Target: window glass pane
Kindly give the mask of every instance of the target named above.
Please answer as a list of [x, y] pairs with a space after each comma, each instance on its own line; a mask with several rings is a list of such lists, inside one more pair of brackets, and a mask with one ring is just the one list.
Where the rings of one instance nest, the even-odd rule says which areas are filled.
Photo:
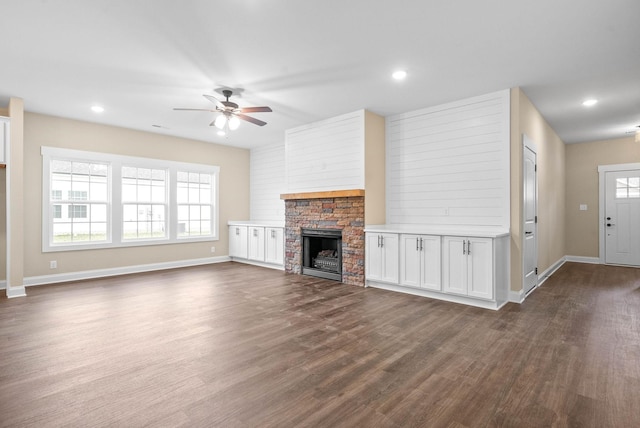
[[92, 223], [97, 222], [105, 222], [106, 224], [107, 218], [107, 204], [91, 204], [91, 214], [90, 218]]
[[91, 222], [91, 232], [90, 241], [102, 241], [106, 240], [107, 236], [107, 225], [105, 221], [105, 223], [97, 222]]
[[90, 240], [90, 223], [86, 222], [74, 222], [72, 232], [73, 230], [72, 237], [73, 242], [82, 242]]
[[199, 202], [205, 204], [209, 204], [211, 201], [211, 191], [210, 186], [206, 185], [200, 188], [200, 195]]
[[76, 176], [86, 176], [90, 175], [90, 165], [89, 163], [81, 162], [72, 162], [72, 173]]
[[190, 208], [189, 219], [192, 220], [200, 220], [200, 206], [191, 206]]
[[627, 198], [627, 188], [617, 188], [616, 191], [616, 198], [622, 199], [623, 198]]
[[631, 198], [640, 198], [640, 189], [638, 188], [629, 188], [628, 191], [628, 197]]
[[178, 219], [179, 221], [188, 220], [189, 218], [189, 206], [184, 205], [180, 205], [179, 207], [178, 205]]
[[628, 179], [628, 183], [629, 187], [640, 187], [640, 177], [631, 177]]
[[210, 220], [211, 218], [211, 206], [202, 206], [201, 209], [201, 218], [204, 220]]
[[52, 228], [53, 236], [53, 242], [58, 243], [71, 242], [71, 223], [64, 222], [58, 223], [53, 224], [53, 230]]
[[165, 196], [166, 192], [164, 187], [154, 186], [153, 186], [151, 190], [152, 194], [151, 195], [151, 202], [165, 202]]
[[616, 187], [620, 188], [621, 187], [627, 187], [627, 179], [625, 178], [617, 178], [616, 181]]

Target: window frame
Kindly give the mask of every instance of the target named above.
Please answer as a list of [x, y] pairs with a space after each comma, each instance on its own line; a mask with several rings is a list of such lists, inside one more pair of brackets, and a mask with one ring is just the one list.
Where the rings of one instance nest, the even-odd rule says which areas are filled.
[[[41, 150], [42, 162], [42, 252], [69, 251], [108, 248], [116, 248], [198, 242], [219, 240], [219, 166], [112, 154], [42, 146]], [[52, 198], [51, 167], [52, 160], [98, 163], [108, 164], [107, 189], [107, 239], [103, 241], [84, 241], [69, 243], [53, 243], [53, 235], [54, 205], [61, 203], [57, 200]], [[165, 219], [167, 231], [166, 238], [155, 237], [124, 240], [123, 231], [122, 170], [122, 166], [134, 166], [138, 168], [166, 169], [166, 200], [167, 210]], [[212, 175], [211, 198], [211, 235], [178, 236], [177, 171], [185, 171]]]

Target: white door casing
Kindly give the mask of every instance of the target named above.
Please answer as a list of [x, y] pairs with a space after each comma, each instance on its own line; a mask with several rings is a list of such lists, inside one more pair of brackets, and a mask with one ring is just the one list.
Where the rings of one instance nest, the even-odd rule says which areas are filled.
[[537, 202], [538, 198], [537, 189], [537, 156], [535, 146], [527, 136], [523, 134], [523, 245], [523, 289], [525, 294], [528, 293], [537, 286], [538, 282], [537, 265]]
[[603, 220], [605, 235], [605, 264], [640, 266], [640, 169], [634, 170], [610, 171], [605, 172], [605, 207]]

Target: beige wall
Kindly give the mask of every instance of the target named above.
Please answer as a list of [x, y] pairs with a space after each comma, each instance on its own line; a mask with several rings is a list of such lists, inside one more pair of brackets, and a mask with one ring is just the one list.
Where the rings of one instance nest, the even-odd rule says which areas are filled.
[[523, 155], [522, 142], [522, 134], [526, 134], [536, 146], [538, 171], [538, 270], [542, 273], [566, 255], [565, 231], [565, 146], [521, 89], [515, 87], [511, 92], [511, 259], [511, 290], [516, 291], [522, 290], [522, 159]]
[[[226, 225], [228, 220], [249, 218], [249, 151], [225, 146], [150, 133], [30, 113], [26, 113], [24, 122], [24, 159], [25, 165], [24, 194], [25, 231], [24, 235], [25, 277], [45, 275], [204, 258], [228, 255], [228, 230]], [[42, 208], [41, 196], [42, 188], [42, 163], [41, 146], [57, 147], [143, 157], [216, 165], [220, 166], [219, 201], [219, 241], [207, 242], [79, 251], [43, 253], [41, 240]], [[57, 260], [58, 268], [54, 270], [49, 269], [49, 260]], [[216, 247], [216, 253], [211, 253], [211, 245]]]
[[386, 221], [386, 180], [385, 170], [386, 166], [385, 135], [385, 119], [369, 111], [365, 111], [365, 224], [384, 224]]
[[[599, 225], [598, 221], [599, 199], [598, 166], [640, 162], [640, 143], [636, 143], [633, 136], [628, 138], [567, 145], [565, 167], [567, 172], [566, 191], [566, 221], [567, 227], [566, 231], [567, 255], [586, 257], [599, 257]], [[587, 204], [587, 211], [579, 211], [580, 204]]]

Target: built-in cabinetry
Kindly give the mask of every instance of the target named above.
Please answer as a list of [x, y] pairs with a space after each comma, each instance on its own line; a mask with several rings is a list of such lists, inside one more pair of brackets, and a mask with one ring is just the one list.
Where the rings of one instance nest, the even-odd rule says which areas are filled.
[[443, 290], [448, 293], [493, 300], [493, 238], [445, 236], [443, 240]]
[[441, 237], [430, 235], [400, 234], [400, 284], [402, 285], [440, 291], [441, 287]]
[[247, 237], [248, 227], [245, 225], [233, 225], [229, 227], [229, 257], [235, 257], [244, 259], [248, 258], [248, 242]]
[[365, 263], [365, 276], [374, 280], [378, 280], [388, 282], [398, 282], [398, 235], [387, 233], [368, 233], [366, 236], [366, 248], [365, 253], [367, 257], [367, 263]]
[[508, 270], [509, 264], [508, 231], [480, 227], [468, 228], [440, 227], [428, 228], [418, 226], [400, 225], [396, 226], [383, 225], [365, 227], [366, 245], [365, 263], [366, 285], [386, 289], [493, 309], [498, 309], [508, 301]]
[[234, 261], [249, 263], [279, 269], [283, 269], [284, 265], [284, 227], [282, 226], [256, 222], [229, 222], [229, 256]]

